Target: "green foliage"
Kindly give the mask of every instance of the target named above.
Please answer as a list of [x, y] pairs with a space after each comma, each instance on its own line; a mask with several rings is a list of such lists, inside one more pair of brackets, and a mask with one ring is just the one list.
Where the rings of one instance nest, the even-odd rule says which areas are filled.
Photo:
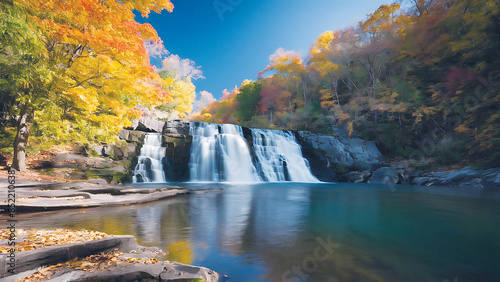
[[46, 89], [45, 85], [49, 83], [51, 79], [51, 72], [47, 65], [47, 61], [45, 45], [40, 38], [34, 24], [30, 22], [22, 10], [13, 3], [4, 2], [0, 2], [0, 102], [1, 110], [9, 115], [14, 115], [19, 114], [19, 108], [15, 105], [22, 104], [33, 104], [40, 103], [42, 97], [45, 93]]
[[13, 145], [16, 132], [17, 129], [13, 127], [0, 127], [0, 152], [4, 152], [9, 154], [12, 153], [12, 145]]
[[423, 102], [423, 98], [420, 94], [418, 90], [408, 81], [404, 80], [400, 80], [396, 85], [394, 88], [394, 92], [398, 93], [400, 98], [402, 102], [409, 103], [410, 103], [415, 107], [419, 107]]
[[251, 82], [240, 88], [240, 93], [236, 97], [236, 101], [238, 101], [239, 105], [238, 109], [239, 113], [238, 115], [241, 122], [248, 121], [255, 115], [256, 111], [257, 105], [261, 99], [260, 92], [262, 88], [262, 84], [257, 82]]
[[436, 151], [433, 157], [434, 160], [437, 165], [451, 165], [459, 162], [467, 157], [467, 147], [470, 142], [467, 135], [463, 134], [459, 138], [453, 139], [444, 139], [441, 143], [436, 146]]
[[374, 140], [383, 154], [389, 157], [399, 157], [408, 158], [415, 149], [412, 143], [412, 138], [409, 138], [403, 134], [400, 127], [394, 123], [381, 121], [377, 123], [367, 122], [357, 124], [355, 127], [356, 132], [364, 139], [370, 140]]

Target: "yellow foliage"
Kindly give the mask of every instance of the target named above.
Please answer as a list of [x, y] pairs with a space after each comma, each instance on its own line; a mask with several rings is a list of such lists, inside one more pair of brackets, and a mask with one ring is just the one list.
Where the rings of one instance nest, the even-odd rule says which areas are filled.
[[172, 260], [182, 263], [186, 264], [190, 264], [192, 262], [193, 258], [192, 252], [191, 249], [192, 248], [188, 241], [179, 241], [169, 245], [167, 248], [168, 252], [168, 257]]
[[[70, 140], [83, 143], [114, 140], [111, 136], [137, 116], [136, 105], [157, 105], [171, 100], [167, 91], [163, 89], [165, 83], [150, 64], [148, 53], [144, 45], [144, 40], [150, 40], [159, 44], [160, 40], [155, 30], [148, 24], [135, 23], [133, 9], [137, 10], [146, 16], [152, 11], [159, 12], [164, 9], [171, 11], [173, 7], [169, 0], [152, 0], [96, 1], [91, 0], [41, 1], [15, 0], [35, 23], [38, 32], [48, 48], [44, 51], [51, 65], [54, 79], [47, 87], [48, 97], [43, 97], [47, 100], [34, 113], [40, 135], [51, 136], [60, 140]], [[189, 106], [185, 106], [182, 111], [190, 111]]]
[[310, 55], [314, 56], [320, 53], [324, 50], [329, 51], [330, 49], [329, 45], [332, 40], [334, 39], [335, 35], [336, 34], [332, 31], [327, 31], [323, 33], [318, 37], [317, 36], [317, 41], [313, 44], [310, 50]]

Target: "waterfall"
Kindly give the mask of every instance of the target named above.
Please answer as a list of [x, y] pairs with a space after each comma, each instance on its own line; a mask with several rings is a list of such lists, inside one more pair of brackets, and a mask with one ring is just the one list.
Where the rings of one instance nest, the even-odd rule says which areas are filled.
[[301, 147], [297, 142], [292, 132], [287, 131], [252, 129], [253, 147], [257, 160], [256, 166], [260, 172], [261, 177], [266, 181], [273, 182], [291, 181], [298, 182], [320, 182], [311, 173], [308, 161], [302, 156]]
[[191, 178], [192, 181], [212, 181], [216, 182], [220, 181], [233, 182], [254, 182], [261, 181], [252, 162], [249, 148], [243, 136], [243, 132], [241, 126], [229, 124], [191, 123], [189, 134], [193, 136], [191, 151], [191, 156], [189, 165]]
[[162, 158], [165, 157], [166, 148], [162, 147], [161, 148], [162, 136], [160, 133], [149, 133], [145, 135], [144, 143], [141, 149], [140, 154], [138, 157], [138, 162], [134, 170], [133, 175], [133, 183], [148, 182], [164, 183], [166, 180], [163, 168], [162, 162]]
[[[172, 126], [166, 134], [172, 134], [173, 138], [177, 138], [180, 143], [168, 143], [170, 151], [166, 154], [167, 148], [161, 147], [163, 136], [159, 133], [146, 133], [137, 164], [133, 172], [133, 183], [149, 182], [166, 183], [166, 170], [178, 175], [184, 175], [182, 181], [190, 180], [196, 182], [228, 182], [235, 183], [264, 182], [319, 182], [311, 173], [308, 161], [303, 157], [301, 148], [296, 139], [294, 133], [290, 131], [255, 129], [245, 129], [245, 135], [242, 126], [230, 124], [216, 124], [197, 122], [180, 124], [179, 128]], [[178, 144], [190, 144], [190, 154], [183, 146]], [[162, 166], [169, 165], [168, 170]]]

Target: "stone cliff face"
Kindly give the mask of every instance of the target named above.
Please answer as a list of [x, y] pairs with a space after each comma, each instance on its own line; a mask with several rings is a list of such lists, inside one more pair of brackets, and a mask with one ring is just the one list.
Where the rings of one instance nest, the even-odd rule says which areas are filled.
[[171, 181], [190, 181], [190, 171], [189, 167], [190, 155], [192, 140], [192, 136], [189, 135], [190, 123], [176, 120], [177, 121], [169, 121], [164, 124], [162, 132], [162, 146], [166, 148], [166, 154], [163, 165], [166, 170], [166, 178]]
[[[366, 182], [367, 178], [371, 175], [371, 171], [380, 164], [383, 159], [382, 155], [376, 146], [373, 141], [367, 141], [357, 138], [348, 138], [342, 131], [338, 130], [335, 136], [320, 135], [304, 131], [296, 132], [296, 137], [302, 147], [304, 155], [309, 161], [313, 172], [320, 180], [328, 181]], [[351, 177], [351, 181], [346, 176], [350, 173], [356, 174], [355, 179]]]

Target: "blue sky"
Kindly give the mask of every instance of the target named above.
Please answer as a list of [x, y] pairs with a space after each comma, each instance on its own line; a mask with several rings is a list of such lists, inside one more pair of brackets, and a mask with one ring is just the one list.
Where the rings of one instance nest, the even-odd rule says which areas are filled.
[[[308, 1], [286, 0], [171, 0], [175, 7], [172, 13], [164, 12], [160, 15], [153, 13], [147, 18], [136, 17], [137, 21], [150, 23], [157, 31], [169, 52], [194, 61], [201, 69], [205, 78], [194, 81], [198, 93], [203, 90], [211, 92], [216, 99], [220, 98], [224, 89], [232, 89], [235, 85], [239, 86], [244, 79], [255, 79], [257, 73], [265, 68], [269, 61], [269, 56], [279, 47], [300, 52], [305, 57], [311, 45], [323, 31], [339, 29], [352, 25], [365, 18], [366, 14], [374, 12], [380, 5], [390, 3], [390, 0], [354, 0], [348, 1], [326, 0], [312, 0]], [[151, 61], [157, 64], [158, 60]]]

